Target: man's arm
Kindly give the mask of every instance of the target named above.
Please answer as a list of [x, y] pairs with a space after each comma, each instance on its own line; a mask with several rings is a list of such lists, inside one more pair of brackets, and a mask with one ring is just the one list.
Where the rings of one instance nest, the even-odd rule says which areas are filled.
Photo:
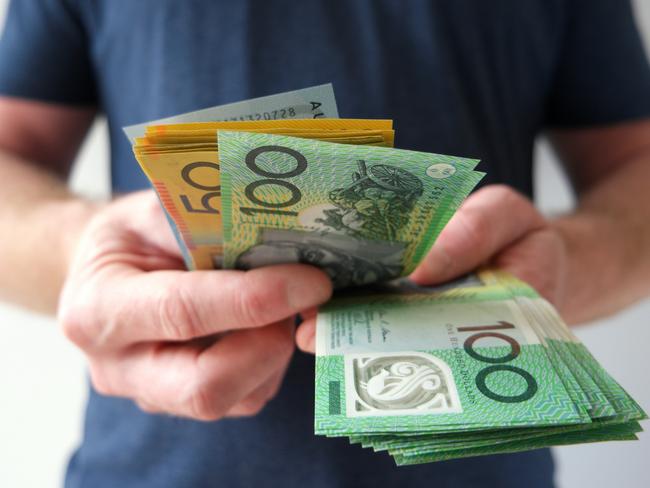
[[584, 322], [613, 313], [650, 294], [650, 119], [605, 127], [556, 131], [550, 134], [551, 141], [569, 173], [579, 198], [577, 209], [569, 215], [553, 220], [551, 224], [562, 235], [567, 251], [566, 298], [560, 309], [570, 322]]
[[0, 195], [0, 298], [15, 302], [42, 312], [54, 312], [72, 252], [81, 231], [93, 212], [93, 205], [70, 194], [66, 187], [65, 180], [75, 155], [95, 115], [93, 108], [77, 108], [11, 98], [0, 97]]

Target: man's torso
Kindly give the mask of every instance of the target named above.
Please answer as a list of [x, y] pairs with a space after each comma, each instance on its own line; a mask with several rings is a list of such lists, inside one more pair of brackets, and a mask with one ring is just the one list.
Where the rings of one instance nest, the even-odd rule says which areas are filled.
[[[394, 118], [398, 147], [481, 158], [480, 169], [489, 173], [484, 183], [505, 182], [530, 195], [532, 142], [543, 124], [546, 94], [550, 86], [564, 22], [562, 3], [545, 0], [524, 2], [422, 1], [305, 1], [244, 1], [108, 0], [91, 2], [78, 1], [76, 9], [89, 41], [89, 53], [98, 86], [98, 99], [108, 118], [111, 132], [113, 189], [119, 193], [147, 186], [120, 127], [186, 111], [333, 81], [341, 116], [359, 118]], [[426, 483], [441, 486], [519, 486], [523, 476], [527, 486], [549, 486], [553, 468], [548, 451], [467, 460], [397, 469], [386, 455], [368, 452], [341, 440], [317, 438], [313, 435], [313, 359], [301, 354], [294, 359], [281, 392], [257, 418], [202, 423], [141, 413], [130, 401], [90, 395], [83, 446], [71, 461], [68, 486], [188, 486], [413, 486]]]

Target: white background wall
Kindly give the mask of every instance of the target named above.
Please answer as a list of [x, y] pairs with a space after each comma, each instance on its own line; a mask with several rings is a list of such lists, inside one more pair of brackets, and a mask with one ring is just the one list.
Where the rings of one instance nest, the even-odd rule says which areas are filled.
[[[86, 391], [83, 357], [59, 333], [52, 319], [0, 304], [0, 488], [47, 488], [60, 486], [68, 456], [80, 439]], [[578, 334], [609, 372], [622, 383], [646, 410], [650, 412], [650, 389], [646, 375], [650, 337], [650, 299], [612, 318], [577, 329]], [[561, 488], [587, 487], [594, 488], [617, 486], [624, 488], [645, 488], [650, 486], [650, 474], [647, 465], [650, 460], [650, 435], [642, 434], [639, 442], [597, 444], [559, 448], [554, 451], [558, 465], [558, 483]], [[73, 175], [73, 187], [81, 193], [98, 199], [107, 195], [107, 147], [105, 123], [98, 122], [84, 147]], [[544, 212], [554, 214], [571, 207], [572, 199], [565, 180], [544, 143], [538, 147], [538, 162], [536, 170], [538, 193], [537, 203]], [[636, 0], [638, 17], [650, 50], [650, 0]], [[0, 0], [0, 24], [8, 1]]]

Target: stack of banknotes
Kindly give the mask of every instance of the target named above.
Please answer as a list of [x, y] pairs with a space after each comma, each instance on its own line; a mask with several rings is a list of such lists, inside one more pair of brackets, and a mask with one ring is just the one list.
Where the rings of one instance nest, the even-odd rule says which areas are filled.
[[331, 84], [213, 108], [126, 128], [138, 161], [155, 188], [177, 238], [189, 269], [252, 268], [273, 264], [300, 262], [320, 267], [329, 275], [338, 291], [334, 299], [319, 311], [317, 324], [316, 393], [315, 428], [316, 434], [349, 437], [351, 442], [390, 453], [400, 465], [582, 442], [634, 439], [644, 413], [569, 331], [552, 306], [526, 285], [497, 271], [484, 271], [440, 288], [418, 288], [404, 278], [420, 263], [447, 222], [484, 174], [475, 170], [478, 160], [392, 148], [395, 136], [391, 120], [339, 119]]
[[399, 280], [337, 297], [319, 311], [316, 342], [316, 397], [315, 430], [318, 435], [349, 437], [350, 442], [390, 453], [398, 465], [417, 464], [463, 457], [519, 451], [558, 445], [614, 440], [633, 440], [641, 429], [638, 421], [646, 418], [645, 413], [568, 329], [553, 307], [527, 285], [499, 271], [486, 270], [445, 286], [427, 289]]

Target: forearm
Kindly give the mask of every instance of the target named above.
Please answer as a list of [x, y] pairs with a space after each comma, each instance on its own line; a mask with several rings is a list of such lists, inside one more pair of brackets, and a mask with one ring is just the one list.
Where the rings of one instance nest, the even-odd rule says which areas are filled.
[[64, 182], [30, 163], [0, 150], [0, 249], [0, 298], [43, 312], [54, 312], [70, 258], [74, 250], [79, 234], [94, 211], [94, 205], [74, 196], [67, 190]]
[[604, 178], [581, 196], [578, 208], [574, 213], [554, 220], [553, 224], [563, 236], [568, 255], [565, 301], [559, 305], [562, 312], [569, 323], [581, 323], [611, 314], [650, 294], [650, 173], [650, 156], [646, 153], [629, 160], [610, 176]]

